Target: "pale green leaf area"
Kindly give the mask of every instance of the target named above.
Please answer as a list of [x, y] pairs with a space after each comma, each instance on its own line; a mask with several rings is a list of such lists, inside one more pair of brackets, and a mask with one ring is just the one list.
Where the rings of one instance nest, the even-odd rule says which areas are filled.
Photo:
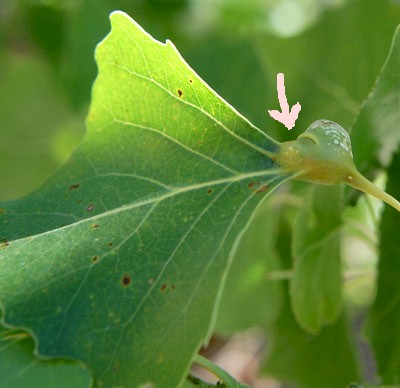
[[287, 177], [271, 159], [279, 145], [248, 122], [212, 91], [185, 63], [171, 43], [159, 44], [123, 13], [118, 12], [111, 15], [112, 32], [98, 47], [96, 52], [99, 74], [94, 86], [86, 138], [67, 164], [37, 192], [21, 200], [3, 203], [1, 209], [0, 292], [5, 321], [8, 325], [27, 328], [35, 337], [38, 355], [80, 359], [91, 368], [98, 386], [139, 386], [146, 383], [158, 387], [177, 386], [184, 378], [193, 354], [207, 338], [235, 244], [257, 206], [268, 193]]
[[310, 193], [305, 198], [305, 203], [300, 209], [294, 225], [292, 251], [294, 266], [294, 272], [290, 284], [290, 292], [293, 311], [300, 326], [313, 333], [318, 332], [324, 325], [334, 322], [340, 313], [342, 300], [341, 299], [342, 278], [341, 263], [341, 218], [340, 208], [342, 187], [313, 186], [309, 188]]
[[[400, 249], [398, 240], [400, 225], [399, 213], [389, 207], [383, 213], [381, 230], [380, 253], [380, 259], [378, 269], [378, 286], [376, 299], [372, 307], [372, 311], [369, 321], [369, 332], [377, 358], [378, 375], [380, 376], [382, 384], [400, 384], [400, 345], [398, 341], [400, 334]], [[387, 189], [391, 191], [394, 195], [400, 196], [400, 155], [398, 151], [393, 158], [393, 162], [388, 170], [388, 178]]]
[[76, 362], [61, 360], [41, 360], [33, 355], [34, 344], [32, 339], [25, 333], [18, 331], [9, 330], [0, 325], [0, 387], [5, 388], [23, 388], [27, 387], [32, 388], [55, 387], [68, 388], [86, 388], [90, 387], [92, 383], [92, 379], [88, 370]]

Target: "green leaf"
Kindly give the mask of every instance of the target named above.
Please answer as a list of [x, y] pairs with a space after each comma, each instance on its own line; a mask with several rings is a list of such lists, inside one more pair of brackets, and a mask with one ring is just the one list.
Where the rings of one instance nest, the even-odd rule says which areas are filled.
[[[371, 337], [376, 356], [378, 367], [378, 372], [382, 379], [382, 384], [400, 384], [400, 379], [399, 371], [400, 369], [400, 343], [397, 338], [400, 338], [400, 285], [399, 281], [400, 277], [400, 250], [398, 240], [400, 225], [400, 220], [399, 213], [390, 207], [386, 207], [382, 219], [380, 249], [380, 256], [378, 272], [378, 283], [376, 300], [373, 305], [370, 318], [369, 333]], [[388, 171], [389, 178], [387, 186], [387, 190], [400, 198], [400, 153], [399, 152], [393, 157], [393, 162]]]
[[271, 278], [276, 270], [280, 270], [280, 263], [274, 248], [277, 230], [276, 221], [279, 215], [280, 207], [270, 201], [266, 201], [260, 208], [242, 238], [235, 253], [223, 292], [215, 330], [221, 333], [233, 333], [234, 331], [246, 329], [252, 326], [258, 326], [265, 327], [275, 320], [281, 308], [281, 283]]
[[293, 311], [298, 322], [302, 328], [313, 333], [318, 332], [324, 325], [334, 322], [339, 315], [341, 308], [341, 290], [342, 286], [341, 267], [340, 244], [341, 218], [340, 219], [341, 187], [312, 186], [305, 200], [306, 204], [300, 208], [294, 227], [292, 251], [294, 263], [294, 273], [290, 283], [290, 292]]
[[41, 360], [35, 357], [33, 353], [34, 349], [34, 344], [32, 339], [25, 333], [9, 330], [0, 325], [0, 374], [1, 378], [0, 383], [0, 388], [23, 388], [27, 387], [34, 388], [52, 387], [71, 388], [86, 388], [92, 386], [92, 379], [87, 369], [82, 365], [75, 362], [63, 360]]
[[400, 58], [399, 54], [400, 46], [400, 25], [396, 30], [388, 56], [374, 87], [370, 95], [363, 105], [351, 132], [352, 138], [354, 157], [355, 161], [361, 172], [366, 171], [370, 169], [381, 165], [387, 166], [392, 158], [392, 154], [397, 150], [400, 143], [400, 118], [398, 106], [398, 101], [400, 97], [399, 87], [400, 81]]
[[99, 386], [137, 386], [148, 384], [161, 387], [178, 385], [184, 379], [192, 357], [210, 333], [221, 292], [234, 249], [255, 209], [266, 195], [287, 177], [271, 159], [279, 145], [247, 121], [208, 87], [183, 60], [171, 42], [162, 45], [151, 37], [125, 14], [118, 12], [111, 14], [112, 32], [95, 51], [100, 73], [94, 85], [86, 137], [69, 162], [37, 192], [26, 198], [0, 205], [0, 292], [5, 322], [10, 325], [27, 328], [34, 334], [39, 355], [80, 359], [90, 367]]
[[[268, 351], [264, 367], [264, 371], [283, 382], [287, 382], [292, 387], [344, 387], [352, 381], [360, 381], [350, 332], [347, 327], [346, 316], [341, 316], [333, 324], [322, 328], [318, 334], [311, 334], [300, 327], [293, 314], [289, 299], [289, 285], [282, 284], [282, 308], [278, 317], [272, 326], [266, 330], [267, 343], [271, 342], [271, 346]], [[292, 265], [290, 248], [292, 236], [291, 219], [291, 209], [286, 208], [281, 218], [276, 220], [277, 233], [278, 237], [275, 248], [279, 255], [285, 270], [289, 271]]]
[[306, 332], [297, 325], [287, 303], [284, 310], [277, 321], [271, 334], [272, 347], [267, 357], [265, 371], [269, 374], [296, 387], [345, 387], [353, 381], [359, 381], [359, 374], [345, 317], [341, 316], [334, 324], [323, 328], [319, 334], [315, 335]]
[[[295, 387], [344, 387], [352, 381], [359, 381], [359, 373], [350, 332], [347, 326], [346, 318], [343, 314], [332, 325], [324, 326], [318, 334], [312, 334], [302, 329], [298, 324], [290, 307], [288, 288], [285, 284], [283, 307], [278, 318], [271, 329], [267, 331], [267, 340], [270, 340], [272, 345], [267, 355], [264, 370], [270, 375]], [[289, 265], [290, 253], [288, 247], [290, 247], [290, 232], [286, 223], [281, 223], [277, 248], [284, 264]]]

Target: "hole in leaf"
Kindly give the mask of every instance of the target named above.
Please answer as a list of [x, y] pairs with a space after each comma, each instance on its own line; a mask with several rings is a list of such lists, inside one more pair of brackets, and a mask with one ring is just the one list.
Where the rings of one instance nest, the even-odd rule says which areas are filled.
[[91, 204], [90, 204], [86, 207], [86, 211], [89, 212], [93, 211], [95, 209], [95, 205]]
[[266, 191], [266, 189], [267, 191], [269, 187], [268, 185], [264, 185], [262, 186], [255, 191], [257, 193], [262, 193]]

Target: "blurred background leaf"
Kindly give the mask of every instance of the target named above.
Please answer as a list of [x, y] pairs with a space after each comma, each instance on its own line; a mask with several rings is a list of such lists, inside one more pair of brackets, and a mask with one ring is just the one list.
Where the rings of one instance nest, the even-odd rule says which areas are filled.
[[[369, 331], [377, 358], [378, 372], [382, 379], [382, 384], [400, 384], [400, 344], [398, 340], [400, 335], [400, 247], [397, 240], [400, 228], [400, 218], [398, 212], [388, 206], [384, 212], [382, 219], [380, 250], [379, 270], [377, 294], [376, 299], [373, 305], [369, 323]], [[388, 171], [388, 178], [387, 190], [399, 199], [400, 195], [400, 153], [397, 152]]]
[[400, 66], [400, 27], [398, 27], [395, 32], [389, 54], [370, 95], [363, 105], [351, 132], [355, 159], [360, 171], [367, 171], [380, 166], [388, 166], [391, 160], [393, 154], [398, 149], [400, 142], [400, 114], [398, 103], [400, 96], [400, 74], [399, 70]]
[[341, 311], [342, 305], [341, 289], [342, 291], [341, 250], [341, 198], [342, 186], [331, 187], [314, 185], [310, 187], [296, 218], [293, 229], [292, 253], [293, 257], [293, 276], [290, 283], [290, 293], [293, 312], [300, 326], [311, 333], [317, 333], [324, 326], [335, 322]]
[[[244, 330], [253, 326], [269, 326], [276, 318], [281, 308], [281, 283], [273, 279], [274, 274], [280, 270], [280, 262], [274, 247], [277, 229], [275, 225], [280, 209], [276, 201], [266, 200], [259, 208], [255, 217], [242, 239], [236, 251], [226, 282], [222, 298], [215, 330], [220, 333], [231, 334], [238, 330]], [[276, 191], [276, 195], [282, 194]]]
[[[341, 315], [334, 324], [325, 326], [318, 334], [311, 334], [299, 326], [290, 307], [289, 292], [289, 285], [286, 281], [284, 285], [284, 301], [282, 310], [278, 318], [267, 332], [270, 342], [264, 367], [264, 371], [278, 378], [286, 383], [288, 387], [319, 387], [326, 386], [341, 387], [360, 379], [358, 367], [358, 362], [354, 342], [351, 337], [345, 314]], [[280, 254], [283, 267], [288, 270], [292, 268], [291, 248], [293, 239], [290, 218], [286, 215], [279, 221], [279, 237], [276, 242], [276, 247]]]

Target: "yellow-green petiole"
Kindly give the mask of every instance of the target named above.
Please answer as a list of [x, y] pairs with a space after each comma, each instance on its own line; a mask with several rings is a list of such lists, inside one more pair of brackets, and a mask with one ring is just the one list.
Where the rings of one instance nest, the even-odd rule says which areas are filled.
[[359, 173], [354, 163], [353, 158], [350, 138], [347, 132], [338, 124], [327, 120], [318, 120], [309, 126], [305, 132], [298, 136], [297, 140], [281, 143], [280, 149], [275, 158], [277, 162], [283, 170], [294, 174], [294, 178], [299, 180], [328, 185], [332, 185], [343, 182], [354, 188], [371, 195], [387, 203], [400, 212], [400, 202], [382, 190]]

